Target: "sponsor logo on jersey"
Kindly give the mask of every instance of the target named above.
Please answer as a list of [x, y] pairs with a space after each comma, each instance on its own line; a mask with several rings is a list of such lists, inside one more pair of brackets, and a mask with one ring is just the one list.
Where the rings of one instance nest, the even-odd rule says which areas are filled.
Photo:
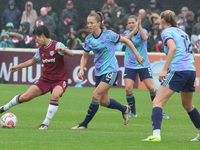
[[52, 62], [55, 63], [55, 58], [51, 59], [45, 59], [41, 61], [44, 63], [48, 63]]

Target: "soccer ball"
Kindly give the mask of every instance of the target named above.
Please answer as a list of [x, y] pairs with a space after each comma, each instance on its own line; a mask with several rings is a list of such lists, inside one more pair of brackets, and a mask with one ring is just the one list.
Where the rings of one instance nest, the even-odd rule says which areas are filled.
[[17, 122], [17, 117], [12, 113], [8, 113], [4, 114], [1, 118], [1, 126], [4, 128], [15, 128], [17, 124], [18, 120]]
[[84, 81], [80, 79], [79, 80], [78, 76], [76, 76], [74, 81], [77, 83], [80, 83]]

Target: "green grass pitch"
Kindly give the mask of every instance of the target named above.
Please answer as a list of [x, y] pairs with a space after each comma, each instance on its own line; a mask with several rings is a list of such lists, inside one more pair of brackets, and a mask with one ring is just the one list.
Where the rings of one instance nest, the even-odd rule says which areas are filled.
[[[12, 108], [8, 112], [14, 113], [18, 119], [18, 123], [15, 129], [8, 129], [0, 128], [0, 150], [79, 150], [127, 150], [131, 149], [136, 150], [180, 150], [195, 150], [200, 148], [200, 142], [190, 142], [190, 140], [196, 136], [197, 132], [181, 104], [180, 94], [176, 93], [174, 94], [167, 103], [164, 108], [164, 112], [169, 115], [170, 119], [162, 121], [162, 130], [161, 134], [162, 138], [162, 142], [142, 142], [141, 140], [152, 134], [151, 119], [151, 112], [152, 108], [150, 96], [147, 90], [142, 90], [134, 89], [134, 93], [136, 100], [137, 118], [130, 118], [129, 124], [125, 126], [123, 124], [121, 112], [101, 107], [99, 109], [96, 115], [90, 123], [87, 130], [73, 130], [70, 128], [81, 122], [85, 117], [88, 107], [90, 104], [92, 95], [94, 88], [85, 87], [81, 88], [69, 87], [68, 88], [59, 102], [59, 108], [51, 122], [48, 130], [40, 130], [36, 127], [41, 124], [45, 117], [50, 100], [50, 93], [39, 97], [29, 102], [18, 105]], [[31, 85], [18, 85], [0, 84], [0, 105], [4, 105], [13, 98], [16, 94], [23, 94]], [[127, 104], [125, 97], [125, 89], [115, 88], [110, 89], [110, 97], [115, 99], [123, 104]], [[199, 99], [200, 92], [194, 92], [194, 104], [200, 111], [200, 104]]]

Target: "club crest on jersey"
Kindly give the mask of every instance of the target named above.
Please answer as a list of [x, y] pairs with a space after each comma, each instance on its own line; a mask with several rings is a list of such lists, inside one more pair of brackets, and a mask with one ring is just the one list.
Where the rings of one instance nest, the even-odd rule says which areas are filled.
[[53, 56], [54, 55], [54, 51], [50, 51], [50, 55]]

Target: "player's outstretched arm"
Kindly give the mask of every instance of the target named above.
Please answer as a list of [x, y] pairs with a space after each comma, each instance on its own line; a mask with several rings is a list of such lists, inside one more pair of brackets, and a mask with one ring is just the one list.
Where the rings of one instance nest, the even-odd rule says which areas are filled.
[[172, 60], [173, 60], [174, 56], [176, 52], [176, 46], [173, 39], [169, 39], [168, 41], [167, 39], [167, 46], [169, 47], [169, 51], [167, 56], [165, 64], [159, 76], [159, 80], [160, 82], [164, 79], [165, 79], [166, 76]]
[[148, 37], [144, 31], [141, 25], [141, 16], [138, 16], [138, 22], [137, 20], [138, 24], [138, 27], [140, 31], [142, 39], [145, 41], [149, 38]]
[[73, 56], [74, 55], [72, 51], [67, 48], [56, 47], [56, 49], [54, 49], [58, 52], [61, 51], [67, 55], [69, 56]]
[[12, 66], [10, 69], [11, 72], [14, 72], [22, 68], [28, 67], [34, 65], [37, 61], [33, 58], [29, 60], [16, 66]]
[[88, 52], [84, 51], [80, 61], [80, 69], [78, 74], [78, 78], [81, 80], [83, 80], [84, 70], [84, 68], [87, 62], [89, 54]]
[[120, 42], [127, 44], [128, 47], [132, 50], [135, 55], [138, 62], [140, 64], [143, 66], [143, 62], [146, 60], [141, 56], [140, 55], [133, 44], [130, 40], [124, 37], [120, 37], [119, 43]]
[[129, 39], [131, 39], [138, 31], [138, 23], [136, 21], [136, 25], [134, 26], [136, 26], [134, 30], [133, 30], [127, 35], [123, 37], [125, 37]]

